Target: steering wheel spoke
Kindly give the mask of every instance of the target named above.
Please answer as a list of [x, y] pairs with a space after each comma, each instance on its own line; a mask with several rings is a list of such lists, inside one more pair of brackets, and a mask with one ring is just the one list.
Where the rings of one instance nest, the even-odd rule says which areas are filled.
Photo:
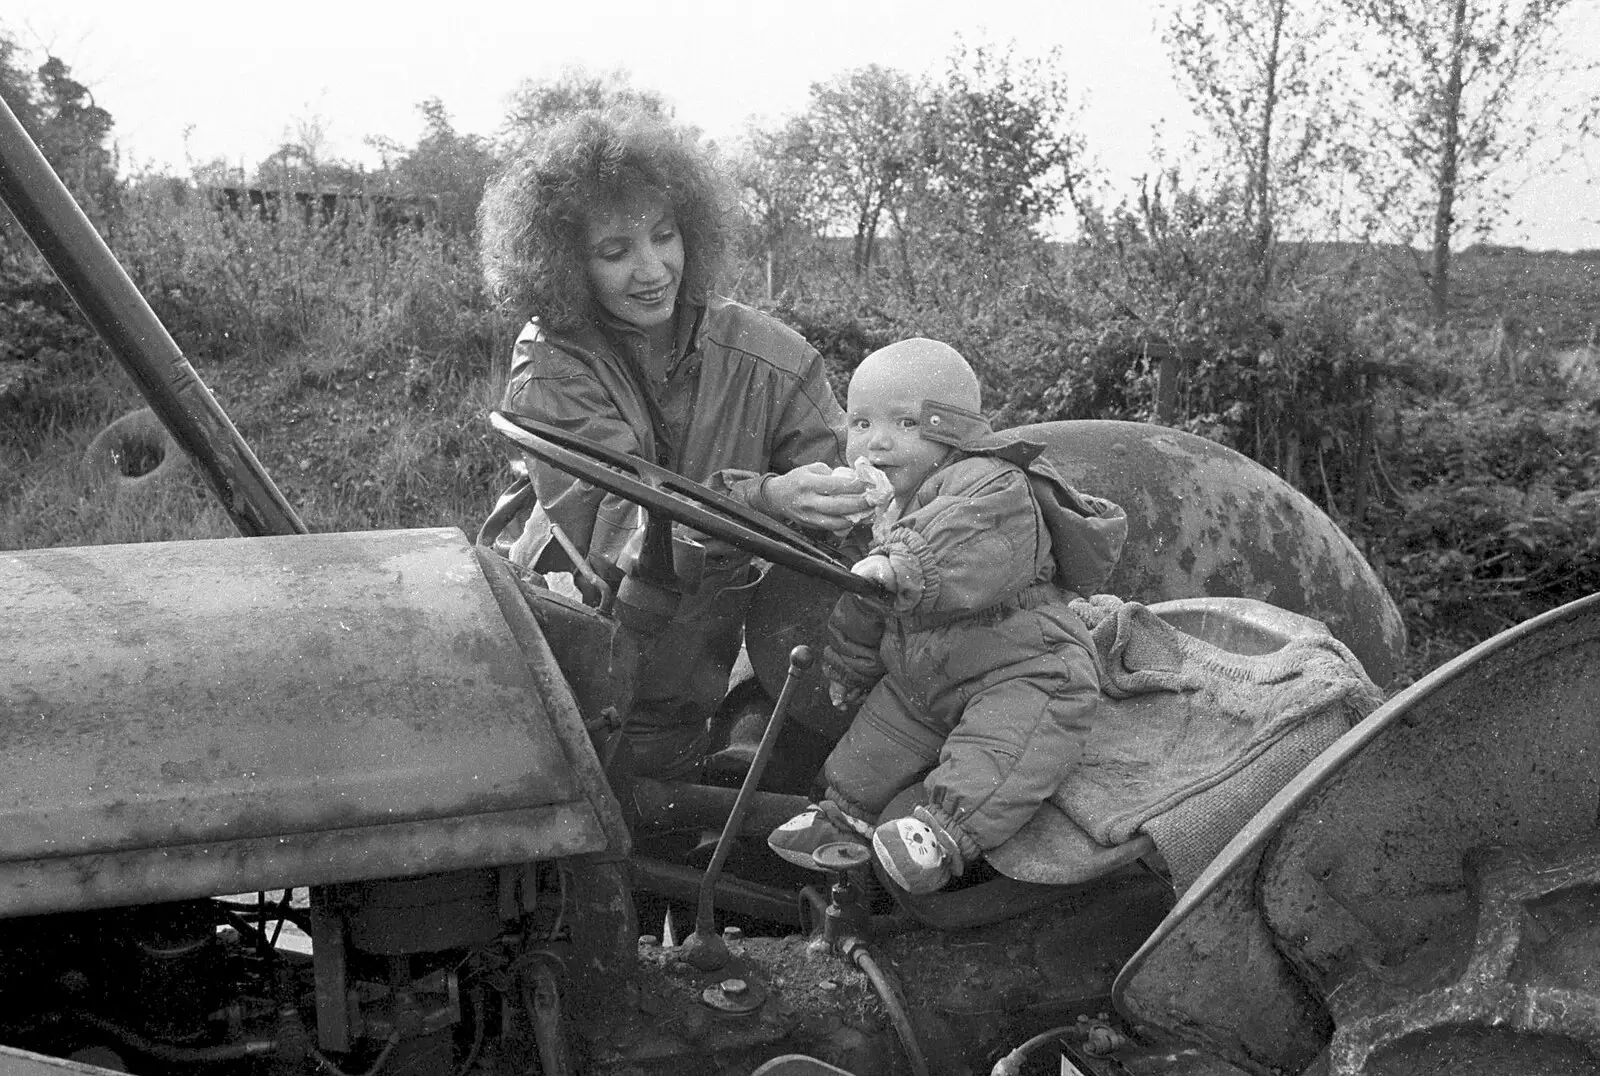
[[882, 598], [885, 592], [874, 582], [850, 573], [849, 565], [837, 552], [718, 492], [646, 460], [620, 452], [557, 428], [505, 411], [490, 412], [491, 427], [533, 458], [675, 522], [848, 592]]

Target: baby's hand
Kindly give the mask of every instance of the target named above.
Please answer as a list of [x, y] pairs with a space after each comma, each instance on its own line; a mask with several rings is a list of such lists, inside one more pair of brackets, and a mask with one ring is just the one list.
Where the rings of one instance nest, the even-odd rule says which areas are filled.
[[856, 563], [851, 569], [852, 573], [875, 582], [891, 593], [895, 590], [896, 574], [888, 557], [881, 554], [873, 554]]
[[859, 703], [865, 694], [864, 690], [859, 687], [851, 687], [837, 681], [829, 681], [828, 688], [829, 699], [834, 708], [842, 711], [847, 710]]

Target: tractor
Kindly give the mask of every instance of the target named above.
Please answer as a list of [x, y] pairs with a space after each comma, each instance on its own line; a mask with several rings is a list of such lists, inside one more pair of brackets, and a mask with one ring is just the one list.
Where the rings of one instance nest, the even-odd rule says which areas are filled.
[[[642, 612], [606, 589], [589, 601], [507, 561], [502, 532], [530, 494], [514, 486], [474, 537], [452, 528], [310, 535], [8, 109], [0, 116], [0, 195], [144, 395], [174, 450], [193, 462], [239, 527], [241, 538], [3, 552], [0, 566], [0, 1072], [375, 1076], [602, 1076], [1039, 1073], [1160, 1076], [1600, 1072], [1600, 842], [1600, 595], [1511, 628], [1388, 698], [1405, 642], [1396, 606], [1348, 537], [1288, 483], [1228, 449], [1169, 428], [1121, 422], [1049, 422], [1031, 428], [1071, 483], [1122, 503], [1131, 520], [1128, 549], [1109, 585], [1191, 660], [1239, 672], [1239, 685], [1165, 729], [1129, 696], [1122, 750], [1150, 772], [1203, 755], [1210, 767], [1184, 798], [1091, 833], [1057, 807], [1017, 846], [932, 896], [899, 892], [854, 845], [824, 845], [811, 872], [776, 861], [760, 838], [807, 803], [818, 763], [841, 729], [815, 667], [835, 595], [862, 583], [831, 548], [661, 470], [505, 413], [488, 417], [508, 445], [641, 504], [658, 550], [684, 529], [746, 549], [765, 570], [723, 713], [731, 746], [693, 783], [633, 775], [617, 723], [632, 688], [626, 653]], [[1328, 684], [1366, 684], [1368, 705], [1288, 707], [1314, 653], [1340, 656]]]

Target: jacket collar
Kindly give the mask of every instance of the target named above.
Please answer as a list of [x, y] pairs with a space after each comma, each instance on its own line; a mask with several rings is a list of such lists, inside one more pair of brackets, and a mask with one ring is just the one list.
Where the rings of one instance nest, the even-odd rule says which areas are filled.
[[948, 404], [924, 399], [920, 413], [921, 435], [924, 439], [953, 447], [964, 452], [994, 456], [1025, 468], [1045, 450], [1043, 444], [1026, 440], [1010, 432], [996, 433], [983, 415]]
[[[675, 311], [675, 328], [674, 349], [668, 364], [670, 370], [685, 356], [696, 350], [700, 331], [706, 311], [706, 305], [680, 298]], [[596, 320], [604, 335], [614, 341], [618, 349], [632, 355], [637, 348], [645, 346], [646, 335], [635, 326], [618, 318], [601, 307]]]

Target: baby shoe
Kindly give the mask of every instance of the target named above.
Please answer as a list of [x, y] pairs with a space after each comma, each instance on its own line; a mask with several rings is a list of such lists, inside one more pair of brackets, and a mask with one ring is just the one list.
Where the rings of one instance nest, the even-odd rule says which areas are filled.
[[913, 895], [924, 895], [941, 889], [952, 877], [952, 871], [946, 855], [939, 845], [933, 830], [921, 820], [903, 816], [881, 824], [874, 831], [871, 843], [877, 860], [894, 883]]
[[767, 840], [770, 849], [786, 861], [808, 869], [819, 870], [812, 857], [814, 851], [825, 844], [844, 841], [866, 846], [867, 834], [854, 828], [858, 825], [864, 830], [869, 829], [865, 823], [857, 823], [834, 804], [825, 801], [811, 806], [772, 831]]

